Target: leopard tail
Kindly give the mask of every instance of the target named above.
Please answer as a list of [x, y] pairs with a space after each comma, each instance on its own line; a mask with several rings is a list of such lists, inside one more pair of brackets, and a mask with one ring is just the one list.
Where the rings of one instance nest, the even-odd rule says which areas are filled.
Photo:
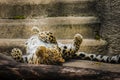
[[120, 55], [111, 56], [103, 55], [94, 54], [90, 54], [83, 52], [77, 52], [75, 58], [83, 60], [87, 60], [96, 61], [108, 63], [120, 63]]

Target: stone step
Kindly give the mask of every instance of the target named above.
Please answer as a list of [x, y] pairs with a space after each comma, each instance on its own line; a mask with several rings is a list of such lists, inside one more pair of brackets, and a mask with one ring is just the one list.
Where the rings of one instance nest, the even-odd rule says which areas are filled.
[[[81, 52], [94, 53], [98, 54], [99, 53], [104, 53], [105, 48], [104, 50], [105, 46], [106, 48], [107, 42], [103, 40], [86, 39], [84, 39], [81, 45], [80, 50]], [[27, 39], [0, 39], [0, 52], [3, 53], [7, 54], [10, 53], [11, 49], [15, 47], [17, 47], [23, 50], [23, 52], [25, 52], [25, 48], [24, 44]], [[68, 39], [60, 40], [59, 38], [58, 42], [60, 42], [66, 44], [72, 43], [74, 41], [72, 39]]]
[[92, 15], [96, 16], [95, 3], [96, 5], [95, 0], [26, 0], [28, 1], [24, 0], [19, 0], [15, 1], [11, 0], [7, 0], [3, 1], [4, 0], [0, 1], [0, 18], [11, 18], [15, 19], [28, 18], [34, 18], [49, 17], [66, 16], [94, 16]]
[[84, 38], [94, 38], [96, 36], [96, 32], [99, 31], [99, 25], [100, 23], [98, 18], [91, 16], [87, 17], [52, 17], [37, 19], [16, 19], [18, 20], [10, 19], [0, 19], [0, 38], [29, 38], [29, 37], [32, 33], [31, 34], [31, 29], [34, 25], [35, 26], [39, 27], [40, 31], [49, 31], [53, 32], [55, 36], [59, 39], [69, 39], [73, 38], [73, 36], [77, 33], [78, 33], [82, 34]]

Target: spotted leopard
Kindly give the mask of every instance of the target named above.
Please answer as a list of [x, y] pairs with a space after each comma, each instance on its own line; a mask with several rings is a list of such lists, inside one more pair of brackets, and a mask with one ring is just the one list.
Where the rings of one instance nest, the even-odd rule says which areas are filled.
[[[64, 45], [60, 43], [58, 44], [57, 40], [56, 39], [52, 33], [48, 31], [46, 32], [40, 32], [38, 28], [34, 27], [33, 26], [32, 30], [34, 33], [34, 35], [29, 38], [25, 43], [26, 47], [26, 55], [23, 55], [21, 50], [18, 48], [16, 48], [12, 49], [11, 54], [14, 59], [19, 62], [29, 63], [34, 64], [60, 64], [64, 62], [68, 59], [68, 57], [70, 58], [75, 55], [73, 54], [78, 51], [81, 43], [82, 41], [82, 36], [80, 34], [76, 34], [74, 37], [74, 41], [73, 39], [74, 42], [72, 44]], [[70, 55], [72, 56], [69, 56]]]
[[83, 38], [80, 34], [76, 34], [74, 37], [73, 43], [69, 44], [63, 44], [59, 42], [58, 43], [55, 37], [52, 32], [47, 31], [49, 32], [40, 32], [40, 31], [37, 27], [33, 27], [32, 30], [34, 33], [34, 35], [29, 38], [25, 43], [26, 47], [26, 55], [23, 55], [21, 50], [18, 48], [16, 48], [12, 49], [12, 50], [11, 54], [14, 59], [19, 62], [35, 64], [57, 64], [55, 65], [61, 64], [67, 60], [75, 58], [80, 59], [85, 59], [89, 60], [105, 62], [114, 63], [120, 63], [120, 55], [113, 56], [109, 57], [111, 56], [105, 56], [93, 54], [88, 54], [84, 52], [78, 52], [80, 46], [83, 40]]

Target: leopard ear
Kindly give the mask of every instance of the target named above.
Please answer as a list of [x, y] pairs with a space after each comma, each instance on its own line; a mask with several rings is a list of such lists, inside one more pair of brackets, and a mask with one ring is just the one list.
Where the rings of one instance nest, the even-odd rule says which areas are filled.
[[33, 28], [32, 26], [31, 32], [32, 30], [33, 34], [38, 34], [40, 31], [38, 27], [34, 26]]

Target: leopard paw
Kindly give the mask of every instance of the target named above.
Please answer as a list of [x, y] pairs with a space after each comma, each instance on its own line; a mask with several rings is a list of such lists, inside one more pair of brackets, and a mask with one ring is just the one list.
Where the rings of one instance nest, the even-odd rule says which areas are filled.
[[74, 41], [79, 42], [77, 43], [82, 43], [83, 39], [83, 36], [80, 34], [76, 34], [74, 37]]
[[80, 49], [79, 48], [83, 40], [83, 36], [80, 34], [76, 34], [74, 37], [74, 45], [76, 49], [76, 51]]
[[18, 48], [13, 48], [11, 52], [11, 54], [12, 58], [16, 60], [18, 62], [22, 62], [22, 51]]

